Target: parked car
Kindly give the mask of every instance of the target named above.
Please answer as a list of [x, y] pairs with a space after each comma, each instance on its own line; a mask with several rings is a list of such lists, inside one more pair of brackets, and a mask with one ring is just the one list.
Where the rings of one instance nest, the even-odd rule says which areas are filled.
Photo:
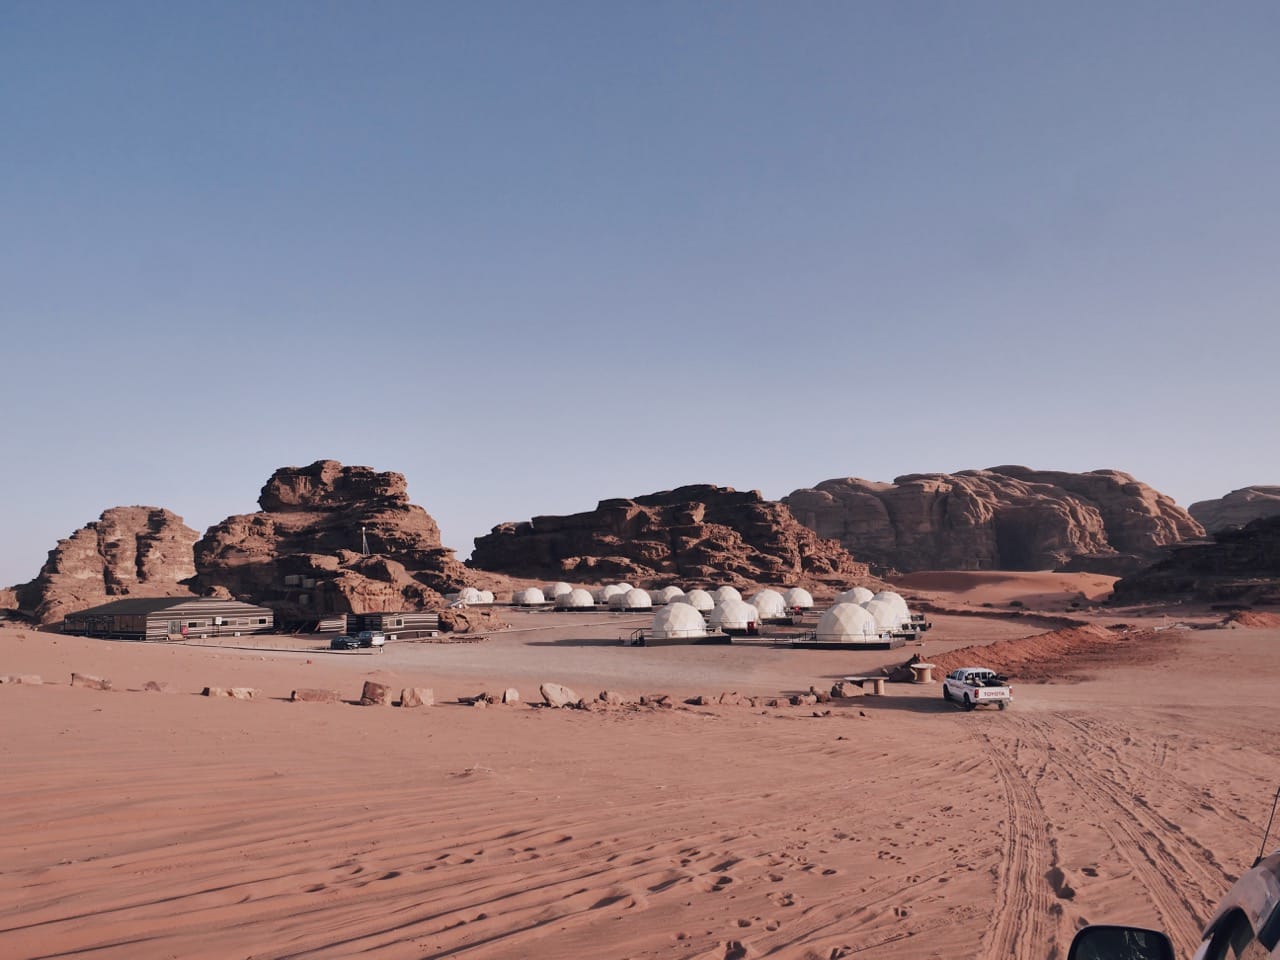
[[359, 646], [369, 648], [367, 647], [381, 648], [385, 643], [386, 637], [381, 631], [370, 631], [366, 630], [358, 633]]
[[359, 638], [354, 636], [342, 635], [333, 638], [330, 643], [329, 649], [334, 650], [351, 650], [358, 649], [361, 645]]

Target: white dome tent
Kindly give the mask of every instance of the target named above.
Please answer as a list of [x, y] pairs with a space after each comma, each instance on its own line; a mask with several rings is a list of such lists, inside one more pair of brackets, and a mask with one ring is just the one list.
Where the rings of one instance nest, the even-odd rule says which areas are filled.
[[479, 600], [476, 602], [482, 605], [492, 605], [495, 601], [495, 596], [493, 592], [488, 590], [481, 590], [479, 593]]
[[839, 594], [836, 598], [836, 603], [852, 603], [861, 605], [875, 598], [872, 591], [864, 587], [856, 586]]
[[904, 598], [899, 594], [893, 591], [882, 591], [873, 597], [874, 600], [885, 602], [895, 607], [899, 614], [902, 623], [909, 623], [911, 614], [909, 608]]
[[772, 589], [765, 588], [759, 591], [751, 597], [750, 604], [756, 608], [761, 622], [776, 622], [790, 619], [783, 595]]
[[652, 602], [648, 593], [640, 589], [633, 588], [625, 593], [616, 593], [611, 596], [609, 602], [610, 609], [627, 611], [648, 610], [652, 608]]
[[716, 604], [722, 603], [729, 599], [738, 600], [743, 600], [740, 591], [733, 587], [728, 585], [723, 585], [714, 590], [711, 594]]
[[454, 598], [455, 602], [463, 604], [481, 604], [483, 601], [480, 591], [473, 587], [465, 587], [458, 592]]
[[613, 596], [626, 593], [628, 588], [624, 588], [620, 585], [616, 584], [609, 584], [594, 592], [594, 598], [597, 604], [609, 605], [610, 601]]
[[684, 591], [679, 587], [672, 585], [650, 592], [652, 602], [656, 605], [660, 605], [670, 603], [684, 596]]
[[634, 589], [633, 585], [624, 581], [616, 584], [620, 591], [627, 592]]
[[676, 599], [693, 606], [695, 610], [702, 612], [709, 612], [715, 607], [716, 603], [710, 594], [705, 591], [699, 589], [695, 589], [688, 592], [681, 597]]
[[805, 588], [794, 587], [788, 589], [784, 592], [783, 597], [785, 604], [788, 609], [811, 609], [814, 604], [813, 596]]
[[873, 617], [880, 632], [892, 632], [899, 629], [901, 622], [901, 616], [896, 606], [885, 601], [871, 600], [860, 606]]
[[556, 597], [555, 603], [556, 609], [586, 609], [593, 608], [595, 604], [591, 594], [584, 589], [579, 588], [571, 590], [568, 594], [561, 594]]
[[573, 589], [571, 585], [562, 581], [547, 585], [543, 592], [546, 598], [553, 601], [562, 594], [566, 594], [571, 593]]
[[760, 621], [760, 615], [755, 607], [740, 599], [728, 598], [716, 605], [707, 618], [709, 625], [726, 633], [740, 632], [745, 633], [755, 633]]
[[531, 587], [523, 590], [514, 591], [512, 598], [512, 604], [516, 606], [536, 606], [546, 604], [546, 597], [541, 589], [535, 587]]
[[707, 635], [706, 624], [701, 614], [692, 605], [685, 603], [671, 603], [657, 612], [647, 636], [653, 639], [661, 640], [687, 638], [701, 638]]
[[824, 612], [819, 621], [816, 632], [816, 639], [823, 643], [855, 643], [866, 644], [880, 642], [880, 631], [874, 616], [863, 607], [852, 603], [838, 603]]

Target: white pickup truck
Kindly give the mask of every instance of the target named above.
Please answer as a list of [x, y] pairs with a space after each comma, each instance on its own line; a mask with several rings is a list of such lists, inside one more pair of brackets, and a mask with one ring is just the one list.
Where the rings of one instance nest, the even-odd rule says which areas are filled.
[[993, 704], [1003, 711], [1012, 703], [1012, 693], [1006, 678], [987, 668], [977, 667], [965, 667], [953, 671], [946, 676], [943, 682], [943, 696], [946, 701], [958, 703], [966, 710], [974, 710], [978, 705]]

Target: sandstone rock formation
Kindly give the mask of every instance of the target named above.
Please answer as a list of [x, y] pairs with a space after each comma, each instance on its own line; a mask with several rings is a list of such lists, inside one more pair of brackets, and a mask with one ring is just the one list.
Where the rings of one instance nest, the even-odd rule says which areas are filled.
[[61, 622], [66, 614], [128, 596], [145, 597], [191, 595], [189, 587], [182, 582], [194, 575], [193, 545], [200, 535], [183, 523], [182, 518], [163, 508], [144, 506], [122, 506], [106, 510], [99, 518], [57, 543], [34, 581], [12, 588], [13, 605], [25, 615], [42, 624]]
[[1280, 515], [1256, 519], [1242, 528], [1231, 528], [1215, 533], [1213, 542], [1190, 543], [1173, 548], [1167, 558], [1140, 572], [1115, 582], [1113, 602], [1125, 604], [1150, 600], [1181, 599], [1223, 603], [1280, 603]]
[[1173, 501], [1125, 473], [1108, 470], [1075, 473], [1033, 470], [1016, 465], [948, 474], [919, 474], [900, 477], [888, 484], [852, 478], [828, 480], [811, 489], [799, 489], [783, 500], [800, 522], [820, 536], [835, 538], [856, 556], [884, 570], [969, 569], [1035, 570], [1061, 567], [1071, 561], [1078, 568], [1117, 573], [1139, 568], [1157, 557], [1166, 545], [1204, 534], [1202, 527]]
[[1230, 528], [1243, 526], [1256, 519], [1280, 514], [1280, 486], [1254, 485], [1235, 490], [1220, 499], [1195, 502], [1187, 510], [1210, 534]]
[[631, 499], [601, 500], [595, 510], [568, 516], [538, 516], [527, 522], [499, 524], [490, 534], [477, 538], [470, 564], [477, 568], [530, 577], [588, 580], [624, 579], [634, 584], [655, 585], [657, 581], [744, 582], [785, 583], [807, 578], [856, 579], [868, 575], [867, 565], [858, 563], [836, 543], [821, 540], [799, 524], [782, 505], [764, 500], [757, 491], [742, 492], [709, 485], [694, 485]]
[[[331, 613], [393, 612], [441, 606], [443, 593], [467, 584], [467, 570], [441, 542], [437, 524], [423, 509], [409, 502], [404, 476], [323, 459], [303, 468], [288, 467], [277, 470], [261, 490], [259, 513], [232, 516], [210, 529], [195, 546], [196, 585], [203, 594], [220, 593], [272, 606], [283, 622], [314, 620]], [[361, 553], [366, 539], [369, 555]]]

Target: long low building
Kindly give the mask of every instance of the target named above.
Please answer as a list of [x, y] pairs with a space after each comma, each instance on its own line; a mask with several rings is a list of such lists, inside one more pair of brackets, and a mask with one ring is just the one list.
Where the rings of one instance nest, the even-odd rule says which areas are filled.
[[67, 615], [62, 626], [62, 633], [123, 639], [160, 641], [187, 637], [234, 636], [271, 632], [274, 628], [274, 616], [271, 609], [237, 601], [213, 598], [161, 597], [157, 598], [127, 598]]

